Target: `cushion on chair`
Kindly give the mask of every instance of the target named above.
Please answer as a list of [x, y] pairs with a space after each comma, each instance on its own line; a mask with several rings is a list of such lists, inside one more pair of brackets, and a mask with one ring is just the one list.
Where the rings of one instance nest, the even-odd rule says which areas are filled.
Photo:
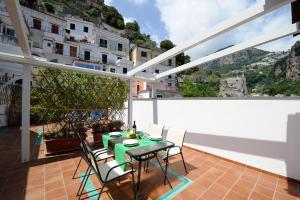
[[[180, 153], [180, 149], [177, 147], [173, 147], [175, 148], [171, 148], [169, 151], [169, 157], [176, 155]], [[159, 157], [163, 159], [167, 158], [167, 151], [160, 151], [158, 154]]]
[[[113, 167], [119, 165], [116, 160], [113, 160], [102, 164], [98, 164], [98, 169], [99, 167], [100, 174], [103, 180], [105, 180], [106, 177], [109, 170]], [[107, 179], [107, 181], [109, 181], [116, 178], [120, 177], [131, 172], [131, 170], [124, 171], [121, 167], [115, 167], [110, 173]]]

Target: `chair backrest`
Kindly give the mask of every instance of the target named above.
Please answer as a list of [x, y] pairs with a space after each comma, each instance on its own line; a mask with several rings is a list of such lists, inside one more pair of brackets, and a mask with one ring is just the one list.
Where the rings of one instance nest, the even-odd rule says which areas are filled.
[[164, 126], [155, 124], [151, 124], [150, 123], [149, 128], [147, 132], [147, 134], [152, 135], [159, 135], [161, 136], [163, 132]]
[[82, 140], [83, 150], [84, 148], [84, 155], [85, 153], [88, 160], [89, 163], [88, 163], [96, 173], [98, 177], [99, 177], [102, 182], [105, 182], [102, 179], [97, 163], [97, 160], [91, 149], [88, 145], [86, 141]]
[[167, 140], [174, 143], [177, 147], [178, 146], [182, 147], [185, 137], [186, 133], [186, 130], [180, 129], [169, 128], [168, 131], [168, 132], [166, 136], [166, 140]]

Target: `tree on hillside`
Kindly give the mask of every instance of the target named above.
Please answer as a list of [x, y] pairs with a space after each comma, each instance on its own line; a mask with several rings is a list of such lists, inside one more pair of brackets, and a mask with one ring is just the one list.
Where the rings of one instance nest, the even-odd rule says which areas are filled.
[[138, 23], [136, 22], [138, 21], [135, 21], [131, 22], [127, 22], [125, 26], [125, 30], [129, 31], [140, 32], [140, 28]]
[[109, 6], [105, 5], [103, 8], [103, 13], [104, 21], [108, 24], [116, 28], [120, 29], [124, 29], [125, 26], [123, 17], [118, 11], [115, 7], [111, 6]]
[[179, 66], [190, 62], [191, 60], [190, 56], [188, 55], [184, 55], [186, 54], [182, 53], [176, 56], [176, 66]]
[[175, 48], [175, 46], [171, 40], [166, 39], [166, 40], [161, 41], [160, 44], [160, 48], [165, 51], [166, 51], [173, 48], [174, 46]]

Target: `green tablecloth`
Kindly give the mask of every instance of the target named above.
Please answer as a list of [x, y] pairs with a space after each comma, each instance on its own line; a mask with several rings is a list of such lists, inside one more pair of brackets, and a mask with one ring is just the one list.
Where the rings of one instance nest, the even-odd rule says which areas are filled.
[[[145, 146], [158, 143], [155, 141], [153, 141], [147, 138], [143, 138], [138, 140], [138, 145], [137, 145], [133, 147], [129, 147], [125, 146], [121, 143], [115, 144], [114, 149], [115, 160], [120, 164], [124, 163], [126, 160], [126, 151], [135, 148]], [[108, 143], [110, 139], [110, 137], [107, 133], [106, 135], [102, 135], [103, 144], [105, 148], [108, 148]], [[125, 132], [122, 132], [122, 137], [126, 137], [126, 136], [128, 132], [127, 131], [123, 131]], [[124, 164], [123, 166], [120, 167], [124, 170], [125, 168]]]

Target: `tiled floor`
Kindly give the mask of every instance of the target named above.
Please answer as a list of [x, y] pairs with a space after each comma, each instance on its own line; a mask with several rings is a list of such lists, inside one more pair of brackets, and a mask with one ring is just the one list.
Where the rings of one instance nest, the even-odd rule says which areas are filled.
[[[287, 181], [281, 178], [271, 175], [218, 158], [211, 155], [196, 151], [188, 148], [184, 148], [184, 156], [186, 160], [189, 173], [183, 177], [184, 172], [180, 158], [172, 159], [170, 167], [173, 173], [169, 177], [175, 189], [171, 191], [168, 185], [163, 185], [163, 177], [161, 171], [151, 163], [149, 172], [142, 174], [141, 191], [140, 199], [156, 199], [175, 195], [174, 199], [204, 199], [208, 200], [213, 199], [300, 199], [300, 187], [299, 182]], [[78, 153], [67, 155], [63, 155], [56, 157], [45, 157], [44, 152], [44, 145], [36, 145], [35, 142], [37, 135], [33, 130], [31, 135], [32, 149], [31, 159], [36, 160], [26, 164], [20, 164], [20, 133], [18, 129], [11, 129], [0, 133], [0, 200], [10, 200], [25, 199], [32, 200], [43, 199], [60, 200], [77, 199], [76, 193], [80, 183], [80, 178], [73, 178], [73, 174], [80, 157]], [[122, 180], [121, 183], [115, 182], [109, 185], [104, 191], [102, 195], [102, 199], [121, 199], [119, 200], [133, 199], [133, 195], [130, 176]], [[86, 189], [97, 188], [101, 187], [93, 174]], [[82, 199], [94, 199], [98, 192], [92, 192], [83, 195]], [[79, 171], [80, 174], [84, 173], [87, 165], [81, 164]]]

